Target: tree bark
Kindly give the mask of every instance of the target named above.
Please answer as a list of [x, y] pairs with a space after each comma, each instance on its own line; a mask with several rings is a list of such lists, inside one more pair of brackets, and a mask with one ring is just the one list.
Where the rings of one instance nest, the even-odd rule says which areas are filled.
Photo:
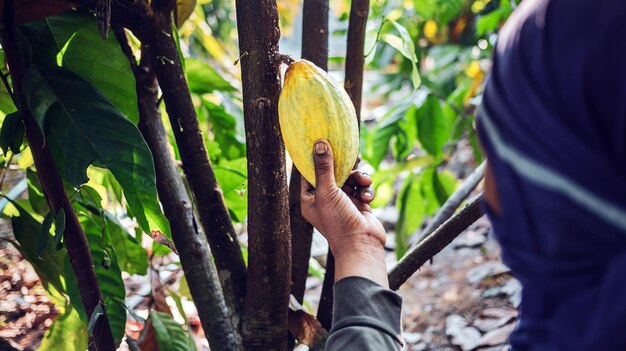
[[364, 45], [366, 28], [370, 4], [370, 0], [352, 0], [349, 22], [348, 32], [346, 61], [345, 66], [345, 79], [344, 86], [355, 107], [358, 120], [361, 121], [362, 89], [365, 56], [364, 51]]
[[[347, 37], [347, 43], [344, 87], [351, 99], [356, 111], [357, 119], [360, 131], [363, 72], [364, 74], [364, 49], [365, 33], [370, 4], [369, 0], [352, 0]], [[327, 267], [319, 306], [317, 316], [324, 327], [329, 328], [332, 320], [333, 295], [334, 275], [334, 258], [330, 249], [328, 252]], [[357, 168], [359, 160], [354, 166]], [[329, 270], [328, 266], [332, 266], [332, 270]]]
[[483, 198], [482, 194], [473, 200], [429, 236], [408, 251], [407, 253], [389, 273], [389, 281], [390, 289], [396, 290], [426, 262], [448, 245], [453, 240], [468, 227], [479, 219], [482, 215], [480, 208], [480, 202]]
[[[180, 153], [184, 171], [197, 204], [201, 224], [213, 253], [227, 304], [234, 311], [233, 318], [240, 318], [246, 289], [246, 269], [241, 250], [220, 188], [218, 184], [209, 159], [189, 90], [172, 31], [171, 10], [176, 2], [166, 0], [156, 1], [151, 4], [155, 7], [154, 13], [143, 25], [145, 35], [140, 38], [144, 44], [150, 47], [152, 54], [152, 62], [163, 96], [168, 114]], [[235, 325], [239, 325], [239, 320], [235, 320]]]
[[[149, 49], [143, 46], [141, 57], [141, 65], [132, 68], [135, 76], [140, 119], [139, 128], [152, 152], [155, 164], [157, 187], [164, 212], [170, 223], [172, 231], [172, 237], [177, 249], [185, 276], [211, 350], [233, 351], [240, 348], [235, 330], [230, 317], [230, 312], [226, 305], [216, 269], [206, 242], [197, 229], [192, 204], [174, 160], [158, 106], [158, 85], [152, 65]], [[121, 28], [115, 28], [115, 33], [133, 66], [135, 59], [127, 43], [127, 39]]]
[[281, 57], [278, 52], [278, 42], [280, 35], [276, 2], [271, 0], [236, 0], [236, 6], [242, 76], [244, 112], [248, 158], [248, 195], [249, 277], [243, 324], [244, 347], [248, 350], [288, 350], [288, 306], [290, 286], [291, 264], [289, 213], [285, 166], [285, 152], [278, 121], [277, 105], [281, 87], [280, 67]]
[[[294, 165], [292, 170], [289, 189], [290, 226], [291, 230], [292, 250], [291, 294], [301, 303], [303, 302], [309, 265], [313, 228], [302, 216], [300, 202], [300, 187], [301, 175]], [[322, 69], [327, 70], [328, 52], [328, 13], [329, 5], [328, 0], [304, 0], [303, 9], [302, 58], [309, 60]]]
[[[63, 235], [68, 254], [77, 282], [83, 305], [88, 318], [92, 315], [94, 310], [103, 300], [94, 268], [92, 258], [87, 239], [63, 187], [63, 182], [54, 162], [50, 149], [45, 142], [44, 137], [28, 108], [22, 93], [22, 81], [26, 68], [26, 63], [20, 47], [15, 39], [13, 21], [12, 0], [5, 0], [3, 17], [1, 25], [1, 42], [12, 78], [14, 92], [17, 99], [17, 105], [25, 127], [26, 135], [38, 172], [38, 176], [50, 207], [56, 213], [62, 208], [65, 214], [65, 227]], [[108, 351], [116, 348], [105, 311], [97, 320], [90, 337], [90, 349]]]

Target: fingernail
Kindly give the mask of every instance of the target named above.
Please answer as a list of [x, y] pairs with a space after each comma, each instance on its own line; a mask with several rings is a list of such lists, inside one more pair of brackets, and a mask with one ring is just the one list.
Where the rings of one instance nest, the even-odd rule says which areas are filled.
[[369, 174], [365, 172], [361, 172], [361, 175], [364, 176], [369, 176]]
[[364, 191], [366, 192], [363, 192], [363, 196], [367, 198], [372, 198], [372, 193], [368, 191]]
[[315, 153], [318, 155], [323, 155], [327, 153], [328, 151], [328, 147], [326, 143], [319, 141], [314, 145]]

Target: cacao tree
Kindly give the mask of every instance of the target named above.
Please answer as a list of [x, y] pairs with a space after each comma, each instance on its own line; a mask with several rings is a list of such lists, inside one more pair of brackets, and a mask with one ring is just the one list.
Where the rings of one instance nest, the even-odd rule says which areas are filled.
[[[323, 337], [332, 320], [333, 257], [329, 251], [323, 268], [310, 254], [314, 230], [301, 216], [299, 204], [300, 172], [288, 162], [279, 125], [278, 104], [282, 83], [281, 70], [301, 56], [342, 81], [356, 112], [360, 133], [360, 166], [371, 174], [378, 194], [373, 206], [379, 209], [393, 203], [399, 214], [394, 227], [398, 266], [389, 273], [394, 290], [480, 215], [476, 201], [454, 213], [482, 177], [481, 168], [461, 186], [453, 167], [458, 145], [471, 144], [476, 165], [482, 160], [473, 127], [473, 115], [498, 29], [516, 5], [516, 1], [462, 0], [445, 1], [423, 0], [346, 1], [310, 0], [246, 0], [178, 0], [2, 0], [0, 19], [2, 58], [0, 94], [0, 142], [2, 216], [11, 222], [15, 247], [31, 263], [59, 313], [41, 341], [41, 350], [114, 350], [122, 343], [148, 348], [151, 341], [164, 350], [195, 350], [189, 322], [179, 323], [155, 295], [157, 262], [173, 262], [189, 292], [166, 292], [181, 307], [181, 294], [194, 302], [211, 350], [288, 350], [297, 342], [323, 348]], [[126, 275], [144, 275], [154, 282], [150, 312], [141, 318], [127, 300]], [[324, 280], [316, 314], [304, 295], [308, 275], [316, 275]], [[292, 31], [301, 26], [301, 52], [286, 52], [279, 47], [281, 33]], [[126, 332], [127, 319], [145, 326], [139, 344]], [[2, 187], [6, 171], [17, 168], [19, 183]], [[290, 308], [290, 295], [305, 309]]]

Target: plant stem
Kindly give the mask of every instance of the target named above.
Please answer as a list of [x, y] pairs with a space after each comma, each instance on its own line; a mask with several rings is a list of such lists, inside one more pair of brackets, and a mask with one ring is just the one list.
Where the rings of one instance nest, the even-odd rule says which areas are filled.
[[[227, 305], [234, 311], [233, 318], [238, 319], [241, 315], [246, 288], [246, 269], [241, 250], [224, 199], [222, 191], [218, 184], [209, 159], [180, 58], [172, 32], [171, 14], [163, 0], [152, 4], [158, 6], [143, 26], [145, 35], [140, 38], [145, 45], [150, 47], [153, 67], [161, 89], [180, 154], [184, 171], [197, 204], [200, 221], [214, 256]], [[235, 325], [239, 325], [239, 320], [234, 320]]]
[[285, 166], [285, 151], [279, 127], [277, 106], [281, 88], [280, 67], [281, 57], [278, 51], [278, 42], [280, 35], [276, 2], [271, 0], [236, 0], [236, 6], [240, 53], [247, 52], [240, 60], [242, 75], [244, 115], [248, 156], [248, 192], [249, 278], [243, 324], [244, 347], [248, 350], [288, 350], [288, 305], [290, 288], [291, 262], [288, 195], [287, 190]]
[[[294, 165], [292, 170], [289, 189], [290, 226], [291, 230], [292, 251], [291, 294], [301, 303], [303, 302], [310, 257], [313, 228], [302, 216], [300, 202], [300, 187], [301, 175]], [[304, 0], [303, 11], [302, 57], [312, 62], [322, 69], [327, 70], [328, 52], [328, 18], [329, 4], [328, 0]]]
[[[370, 0], [352, 0], [348, 28], [344, 86], [356, 110], [357, 120], [360, 129], [362, 97], [362, 88], [364, 69], [364, 50], [365, 32], [370, 4]], [[334, 257], [329, 249], [327, 259], [327, 266], [317, 317], [325, 328], [329, 329], [332, 318], [334, 277]], [[358, 160], [354, 167], [358, 167]]]
[[237, 335], [229, 315], [215, 266], [213, 262], [206, 242], [197, 230], [191, 200], [188, 195], [182, 179], [174, 160], [158, 106], [158, 87], [155, 73], [152, 67], [150, 51], [144, 46], [142, 49], [140, 66], [137, 65], [122, 28], [114, 26], [114, 32], [129, 60], [135, 76], [140, 119], [139, 128], [152, 152], [155, 164], [157, 187], [163, 208], [172, 228], [172, 237], [178, 251], [182, 267], [184, 272], [206, 336], [212, 350], [230, 351], [240, 348], [237, 342]]
[[[51, 151], [45, 142], [44, 137], [28, 108], [22, 92], [22, 81], [26, 68], [26, 62], [14, 35], [13, 21], [12, 0], [5, 0], [4, 5], [4, 17], [1, 25], [1, 43], [9, 66], [18, 107], [25, 127], [27, 139], [32, 153], [40, 182], [47, 200], [52, 209], [56, 213], [62, 208], [65, 214], [65, 222], [64, 239], [70, 262], [76, 277], [83, 305], [87, 316], [91, 316], [94, 310], [103, 300], [96, 275], [87, 239], [64, 189], [62, 180], [53, 159]], [[97, 320], [90, 338], [90, 349], [108, 351], [116, 348], [105, 311]]]
[[396, 290], [426, 262], [443, 249], [468, 227], [481, 217], [480, 205], [483, 195], [478, 196], [431, 234], [415, 246], [410, 249], [407, 253], [389, 273], [389, 281], [390, 289]]

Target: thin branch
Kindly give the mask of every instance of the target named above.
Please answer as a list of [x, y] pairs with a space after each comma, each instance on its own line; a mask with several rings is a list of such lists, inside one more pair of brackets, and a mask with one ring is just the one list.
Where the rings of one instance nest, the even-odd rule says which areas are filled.
[[113, 31], [129, 61], [135, 75], [138, 105], [140, 117], [139, 128], [152, 152], [155, 164], [157, 187], [164, 210], [172, 228], [172, 237], [178, 251], [182, 267], [211, 349], [228, 351], [237, 349], [237, 335], [230, 318], [230, 313], [226, 305], [219, 279], [206, 242], [196, 229], [191, 200], [187, 193], [180, 173], [174, 160], [158, 106], [158, 86], [149, 51], [146, 47], [142, 48], [141, 62], [139, 67], [129, 45], [123, 28], [114, 25]]
[[[295, 165], [292, 170], [289, 188], [289, 200], [292, 253], [291, 294], [302, 304], [305, 291], [311, 248], [313, 228], [302, 216], [300, 202], [300, 184], [301, 176]], [[303, 11], [302, 57], [312, 62], [322, 69], [327, 70], [328, 54], [328, 22], [329, 0], [304, 0]]]
[[170, 13], [156, 12], [145, 21], [143, 30], [145, 34], [141, 39], [144, 45], [149, 46], [152, 54], [152, 62], [162, 93], [168, 115], [180, 153], [184, 171], [197, 205], [201, 224], [212, 251], [226, 300], [233, 313], [234, 324], [239, 325], [246, 289], [246, 268], [235, 230], [226, 206], [223, 194], [212, 168], [191, 96], [172, 30], [172, 17]]
[[485, 162], [483, 161], [465, 180], [457, 190], [448, 198], [435, 215], [424, 230], [417, 236], [415, 243], [421, 242], [452, 216], [457, 209], [461, 204], [478, 185], [483, 178], [485, 169]]
[[[82, 300], [87, 316], [91, 316], [95, 309], [103, 300], [95, 272], [92, 258], [87, 239], [64, 189], [63, 182], [55, 164], [50, 150], [35, 120], [28, 109], [26, 101], [22, 93], [22, 81], [26, 68], [26, 63], [21, 49], [14, 36], [12, 0], [4, 0], [4, 17], [0, 26], [1, 43], [9, 66], [19, 111], [25, 126], [26, 134], [44, 193], [51, 208], [56, 213], [63, 208], [66, 218], [65, 229], [63, 233], [69, 259], [75, 275]], [[106, 314], [104, 311], [102, 317], [98, 318], [94, 327], [90, 343], [95, 350], [115, 350], [115, 344]]]
[[479, 204], [484, 195], [480, 194], [462, 209], [448, 220], [441, 226], [417, 245], [410, 249], [407, 253], [389, 273], [389, 281], [390, 289], [396, 290], [414, 274], [420, 267], [443, 249], [449, 244], [468, 227], [479, 219], [482, 215]]
[[[360, 129], [362, 97], [362, 88], [365, 56], [364, 51], [365, 34], [370, 4], [370, 0], [352, 0], [348, 28], [344, 87], [351, 99], [356, 111], [358, 124]], [[318, 310], [317, 317], [325, 328], [330, 328], [332, 316], [334, 273], [334, 257], [329, 249], [327, 259], [327, 264], [331, 269], [327, 267]], [[358, 167], [358, 159], [354, 167]]]

